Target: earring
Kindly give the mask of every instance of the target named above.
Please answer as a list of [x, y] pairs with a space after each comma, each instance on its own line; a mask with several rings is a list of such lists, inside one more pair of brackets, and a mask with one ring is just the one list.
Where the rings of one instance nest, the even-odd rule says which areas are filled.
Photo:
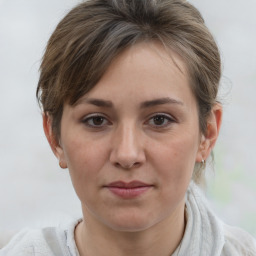
[[206, 164], [206, 161], [203, 159], [202, 158], [201, 164], [201, 168], [204, 169]]
[[64, 162], [60, 160], [59, 163], [60, 168], [64, 169], [68, 168], [67, 167], [66, 163], [62, 163]]

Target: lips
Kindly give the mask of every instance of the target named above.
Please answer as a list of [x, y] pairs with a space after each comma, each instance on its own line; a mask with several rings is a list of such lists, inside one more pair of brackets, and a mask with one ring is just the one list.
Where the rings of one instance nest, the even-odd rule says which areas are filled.
[[122, 181], [118, 181], [116, 182], [111, 183], [107, 186], [110, 187], [126, 188], [128, 189], [129, 188], [133, 188], [144, 187], [149, 186], [151, 185], [138, 181], [132, 181], [128, 183]]
[[127, 183], [127, 182], [120, 181], [116, 181], [111, 183], [106, 186], [105, 187], [111, 192], [115, 195], [122, 198], [126, 199], [130, 199], [135, 198], [140, 196], [146, 192], [154, 186], [140, 181], [132, 181]]

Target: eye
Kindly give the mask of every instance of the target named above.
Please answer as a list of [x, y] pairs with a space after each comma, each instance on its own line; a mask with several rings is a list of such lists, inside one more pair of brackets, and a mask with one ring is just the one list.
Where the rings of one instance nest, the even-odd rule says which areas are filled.
[[110, 122], [103, 116], [96, 114], [97, 115], [93, 115], [89, 116], [82, 120], [83, 123], [88, 126], [94, 128], [101, 128], [110, 124]]
[[165, 114], [157, 114], [153, 116], [149, 119], [148, 124], [151, 126], [158, 128], [166, 127], [170, 124], [174, 122], [175, 122], [173, 118], [169, 115]]

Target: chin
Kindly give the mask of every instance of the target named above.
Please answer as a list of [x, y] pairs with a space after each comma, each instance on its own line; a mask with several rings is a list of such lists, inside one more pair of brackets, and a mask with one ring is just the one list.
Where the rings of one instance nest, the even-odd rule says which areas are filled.
[[162, 220], [157, 220], [153, 218], [152, 219], [152, 214], [148, 216], [142, 215], [144, 216], [138, 215], [130, 215], [124, 214], [119, 216], [121, 216], [121, 217], [113, 219], [107, 223], [104, 223], [107, 225], [112, 229], [116, 231], [125, 232], [140, 232], [148, 229], [156, 224]]

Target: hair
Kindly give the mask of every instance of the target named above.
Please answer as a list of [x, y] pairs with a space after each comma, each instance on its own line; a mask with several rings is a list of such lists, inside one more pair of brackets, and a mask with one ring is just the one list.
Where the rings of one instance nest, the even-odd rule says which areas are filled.
[[184, 0], [87, 0], [75, 7], [62, 19], [49, 39], [40, 69], [40, 76], [36, 93], [38, 101], [42, 108], [43, 112], [51, 117], [53, 134], [57, 140], [60, 136], [60, 126], [64, 104], [72, 105], [95, 86], [109, 66], [113, 59], [128, 47], [137, 43], [157, 41], [180, 55], [186, 65], [192, 91], [197, 101], [200, 132], [205, 133], [207, 126], [207, 118], [216, 101], [221, 73], [221, 64], [219, 50], [200, 13], [193, 5]]

